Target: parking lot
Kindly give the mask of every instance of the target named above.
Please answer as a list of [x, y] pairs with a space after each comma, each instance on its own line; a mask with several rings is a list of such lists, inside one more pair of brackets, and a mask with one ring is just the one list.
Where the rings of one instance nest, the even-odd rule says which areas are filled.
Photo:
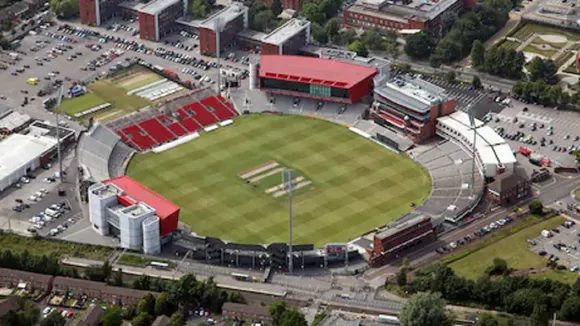
[[575, 272], [579, 270], [580, 264], [580, 252], [577, 250], [580, 245], [580, 227], [573, 222], [567, 221], [562, 226], [549, 230], [544, 230], [535, 239], [527, 239], [531, 246], [529, 249], [543, 256], [548, 260], [551, 260], [555, 262], [559, 265], [564, 265], [568, 269]]
[[457, 100], [457, 109], [466, 112], [468, 107], [471, 105], [474, 105], [483, 101], [487, 103], [487, 100], [489, 96], [486, 92], [482, 90], [478, 90], [469, 85], [462, 85], [450, 82], [440, 79], [431, 78], [427, 78], [427, 81], [434, 84], [447, 90], [447, 94]]
[[437, 254], [443, 254], [454, 250], [464, 245], [487, 235], [500, 228], [513, 222], [513, 218], [506, 216], [488, 224], [477, 230], [472, 234], [467, 235], [462, 238], [459, 238], [447, 244], [436, 250]]
[[512, 100], [510, 105], [498, 113], [491, 113], [488, 119], [489, 125], [499, 131], [508, 142], [514, 151], [518, 151], [521, 145], [539, 154], [551, 161], [553, 165], [557, 165], [569, 167], [575, 166], [575, 158], [568, 152], [580, 148], [580, 120], [577, 112], [566, 112], [553, 109], [540, 107], [532, 104], [525, 104], [518, 101]]

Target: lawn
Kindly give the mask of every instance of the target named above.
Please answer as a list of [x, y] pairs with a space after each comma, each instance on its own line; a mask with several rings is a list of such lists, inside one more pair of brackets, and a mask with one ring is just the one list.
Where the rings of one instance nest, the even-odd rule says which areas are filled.
[[544, 44], [549, 45], [553, 48], [560, 49], [564, 47], [567, 43], [568, 42], [555, 43], [557, 42], [549, 42], [540, 37], [536, 37], [533, 41], [532, 43], [535, 44], [540, 44], [538, 45]]
[[510, 49], [514, 49], [514, 50], [522, 44], [517, 42], [507, 40], [503, 40], [499, 45], [500, 48]]
[[[555, 217], [548, 220], [542, 220], [538, 217], [532, 216], [523, 221], [513, 225], [512, 228], [505, 228], [492, 236], [487, 245], [480, 249], [472, 252], [466, 255], [462, 258], [453, 262], [449, 266], [459, 275], [471, 279], [476, 279], [484, 274], [485, 269], [492, 264], [494, 258], [500, 258], [506, 261], [509, 267], [521, 270], [536, 268], [542, 268], [546, 266], [546, 259], [528, 249], [529, 245], [525, 240], [537, 237], [542, 230], [556, 227], [565, 221], [563, 217]], [[567, 271], [560, 271], [548, 270], [547, 272], [531, 275], [537, 278], [544, 277], [570, 283], [576, 280], [575, 274]], [[504, 237], [497, 241], [492, 240], [495, 235], [496, 239]]]
[[145, 267], [149, 266], [151, 262], [156, 262], [167, 263], [172, 269], [176, 264], [173, 262], [160, 259], [155, 259], [155, 258], [125, 253], [118, 259], [116, 263], [123, 265], [139, 267]]
[[75, 114], [86, 110], [104, 103], [112, 103], [111, 107], [105, 110], [83, 117], [82, 120], [86, 120], [90, 117], [95, 117], [98, 121], [102, 118], [110, 118], [122, 115], [126, 113], [138, 110], [151, 104], [150, 100], [133, 95], [127, 95], [125, 89], [117, 86], [109, 80], [101, 80], [87, 86], [89, 92], [79, 97], [65, 100], [61, 103], [60, 110], [65, 113], [71, 116]]
[[550, 59], [553, 55], [557, 53], [557, 51], [553, 50], [547, 50], [539, 49], [536, 47], [532, 45], [526, 45], [528, 46], [524, 47], [523, 52], [527, 52], [540, 54], [541, 55], [548, 59]]
[[431, 189], [431, 179], [423, 168], [404, 155], [399, 155], [357, 135], [342, 126], [321, 120], [295, 116], [253, 115], [238, 118], [233, 126], [220, 129], [178, 147], [159, 154], [151, 153], [135, 156], [129, 167], [127, 174], [181, 206], [180, 220], [192, 226], [192, 231], [202, 235], [213, 236], [241, 243], [267, 243], [286, 240], [288, 228], [288, 196], [275, 198], [258, 187], [249, 184], [238, 175], [270, 161], [278, 162], [281, 166], [295, 169], [312, 181], [309, 191], [298, 191], [294, 198], [294, 227], [295, 243], [312, 243], [319, 245], [333, 241], [346, 241], [376, 227], [383, 225], [412, 210], [410, 203], [420, 204], [427, 198]]
[[522, 41], [526, 40], [535, 33], [546, 35], [552, 34], [555, 35], [559, 35], [567, 37], [571, 41], [576, 41], [580, 40], [580, 33], [565, 29], [551, 26], [531, 23], [526, 23], [514, 33], [513, 37], [517, 38]]
[[561, 66], [573, 57], [575, 54], [571, 52], [567, 53], [564, 53], [559, 56], [554, 62], [555, 66], [558, 68]]
[[112, 251], [112, 248], [91, 245], [37, 238], [19, 236], [14, 234], [4, 233], [0, 233], [0, 247], [3, 251], [8, 249], [14, 252], [21, 252], [26, 250], [33, 255], [49, 255], [55, 253], [61, 257], [70, 256], [102, 260], [106, 258]]

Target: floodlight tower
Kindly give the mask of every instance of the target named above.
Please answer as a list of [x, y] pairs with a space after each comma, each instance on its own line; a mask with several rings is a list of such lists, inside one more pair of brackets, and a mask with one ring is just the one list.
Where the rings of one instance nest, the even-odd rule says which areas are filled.
[[288, 192], [289, 216], [289, 233], [288, 254], [289, 256], [288, 269], [290, 273], [293, 273], [293, 210], [292, 193], [293, 187], [292, 182], [293, 180], [294, 170], [288, 169], [282, 170], [282, 179], [284, 185]]
[[61, 184], [62, 184], [64, 180], [63, 171], [62, 161], [61, 146], [60, 131], [59, 118], [59, 111], [62, 99], [63, 93], [63, 88], [62, 84], [58, 91], [57, 98], [57, 102], [55, 108], [56, 135], [57, 139], [57, 153], [59, 165], [59, 179]]
[[473, 109], [473, 105], [469, 105], [467, 109], [467, 111], [471, 128], [473, 132], [472, 155], [472, 162], [471, 177], [470, 194], [470, 198], [473, 198], [475, 190], [475, 169], [476, 151], [477, 127], [475, 121]]
[[223, 30], [224, 27], [222, 23], [221, 17], [216, 17], [215, 22], [214, 28], [215, 30], [215, 38], [216, 50], [217, 64], [218, 68], [217, 69], [218, 72], [216, 80], [217, 88], [219, 94], [221, 95], [221, 62], [220, 64], [221, 58], [220, 59], [221, 53], [221, 45], [220, 43], [221, 35], [220, 35]]

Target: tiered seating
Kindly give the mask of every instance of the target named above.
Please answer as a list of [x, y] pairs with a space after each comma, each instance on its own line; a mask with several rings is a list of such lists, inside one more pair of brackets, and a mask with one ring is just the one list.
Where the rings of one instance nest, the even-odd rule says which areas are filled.
[[191, 104], [187, 105], [183, 108], [186, 111], [193, 111], [194, 113], [194, 118], [203, 126], [208, 126], [214, 124], [218, 122], [218, 119], [210, 112], [205, 109], [199, 102], [196, 102]]
[[190, 117], [187, 112], [186, 113], [183, 109], [179, 109], [175, 112], [183, 119], [179, 122], [189, 131], [194, 132], [200, 129], [201, 127], [198, 122], [197, 122]]
[[143, 121], [139, 125], [160, 144], [170, 141], [176, 138], [160, 121], [154, 118]]
[[224, 120], [230, 119], [234, 117], [234, 113], [229, 110], [221, 101], [214, 96], [211, 96], [201, 100], [201, 103], [205, 105], [207, 107], [212, 109], [215, 114], [219, 119]]
[[182, 125], [177, 121], [166, 116], [166, 115], [162, 115], [158, 117], [158, 120], [168, 128], [174, 134], [178, 137], [182, 136], [188, 133], [188, 130]]
[[216, 98], [223, 104], [233, 113], [236, 115], [238, 114], [234, 108], [233, 104], [224, 98], [220, 95], [217, 95]]
[[118, 133], [121, 137], [125, 139], [124, 135], [137, 146], [140, 147], [137, 149], [141, 150], [148, 149], [154, 146], [158, 145], [158, 142], [154, 140], [151, 136], [144, 132], [144, 130], [137, 125], [130, 125], [130, 126], [123, 128], [120, 133]]

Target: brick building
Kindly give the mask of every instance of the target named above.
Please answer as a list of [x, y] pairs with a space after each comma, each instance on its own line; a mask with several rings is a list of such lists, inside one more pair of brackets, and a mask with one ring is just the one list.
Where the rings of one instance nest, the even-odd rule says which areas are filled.
[[99, 26], [100, 25], [114, 17], [121, 16], [123, 10], [119, 6], [124, 0], [79, 0], [79, 11], [80, 19], [82, 24], [87, 24]]
[[515, 166], [513, 174], [498, 176], [495, 181], [488, 185], [488, 197], [495, 203], [502, 206], [509, 206], [515, 204], [521, 200], [529, 197], [533, 194], [531, 186], [532, 182], [527, 172], [521, 166]]
[[[283, 9], [291, 9], [296, 11], [300, 11], [302, 2], [301, 0], [281, 0], [281, 4]], [[265, 0], [264, 2], [267, 6], [271, 6], [273, 2], [272, 0]]]
[[284, 24], [270, 33], [264, 36], [261, 43], [262, 49], [262, 54], [281, 55], [295, 55], [300, 53], [300, 49], [308, 43], [310, 38], [310, 28], [311, 24], [308, 20], [302, 19], [291, 19]]
[[17, 270], [12, 269], [0, 268], [0, 287], [9, 288], [15, 288], [22, 284], [28, 289], [32, 289], [43, 290], [48, 293], [51, 288], [52, 276], [28, 272]]
[[225, 318], [232, 320], [247, 321], [245, 322], [265, 323], [269, 324], [272, 322], [272, 318], [267, 307], [226, 302], [222, 308], [222, 313]]
[[178, 25], [174, 22], [185, 14], [187, 4], [186, 0], [155, 0], [141, 6], [137, 6], [136, 10], [138, 14], [140, 38], [155, 41], [159, 41], [164, 36], [173, 31], [178, 29]]
[[376, 123], [403, 134], [416, 143], [420, 143], [431, 138], [436, 135], [437, 118], [448, 115], [454, 112], [456, 107], [456, 100], [447, 95], [445, 90], [424, 80], [406, 75], [392, 76], [387, 73], [380, 76], [382, 80], [375, 80], [374, 97], [375, 101], [371, 109], [371, 116]]
[[[236, 1], [228, 6], [203, 21], [199, 27], [199, 31], [200, 53], [204, 55], [215, 55], [217, 51], [217, 46], [219, 46], [220, 50], [224, 50], [234, 45], [236, 41], [236, 37], [238, 33], [244, 30], [248, 27], [248, 8]], [[220, 44], [216, 46], [216, 30], [219, 26], [221, 30], [220, 35]]]
[[99, 326], [101, 318], [104, 312], [102, 308], [99, 306], [95, 305], [88, 308], [85, 314], [84, 314], [76, 325], [79, 326]]
[[430, 217], [420, 215], [400, 224], [395, 224], [391, 227], [387, 227], [387, 229], [375, 235], [373, 241], [373, 247], [369, 251], [369, 264], [374, 267], [382, 266], [390, 260], [399, 258], [401, 253], [405, 252], [408, 249], [422, 243], [428, 243], [434, 241], [436, 237]]
[[380, 29], [393, 30], [426, 30], [430, 31], [436, 35], [440, 33], [441, 29], [441, 22], [445, 16], [458, 14], [462, 8], [475, 6], [475, 1], [471, 0], [445, 0], [435, 1], [407, 0], [394, 2], [387, 0], [358, 0], [352, 5], [343, 10], [343, 22], [345, 26], [352, 28], [362, 28], [366, 29], [375, 27]]
[[59, 294], [70, 293], [77, 295], [85, 295], [90, 298], [94, 298], [110, 302], [122, 303], [125, 305], [137, 305], [139, 301], [148, 291], [144, 291], [119, 287], [110, 286], [105, 283], [96, 282], [87, 280], [56, 276], [52, 282], [52, 291]]

